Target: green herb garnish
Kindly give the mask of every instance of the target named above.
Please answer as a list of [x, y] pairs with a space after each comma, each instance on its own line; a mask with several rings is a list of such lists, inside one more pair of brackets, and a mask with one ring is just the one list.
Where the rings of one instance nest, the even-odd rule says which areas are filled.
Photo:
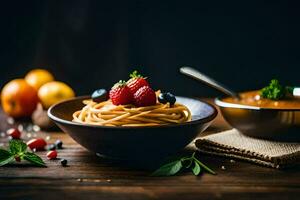
[[279, 82], [277, 79], [272, 79], [269, 85], [260, 90], [260, 95], [264, 98], [265, 98], [273, 100], [278, 100], [284, 98], [285, 98], [287, 91], [286, 87], [283, 87]]
[[15, 160], [19, 161], [24, 160], [26, 160], [37, 166], [44, 167], [46, 166], [44, 162], [40, 157], [33, 153], [27, 151], [27, 146], [23, 141], [19, 140], [10, 140], [9, 143], [9, 148], [8, 150], [0, 149], [0, 166], [2, 166], [10, 163], [14, 161]]
[[152, 176], [172, 176], [178, 173], [183, 169], [191, 169], [191, 170], [195, 176], [198, 176], [202, 170], [203, 169], [208, 172], [214, 175], [216, 174], [215, 172], [198, 160], [195, 156], [195, 152], [190, 156], [186, 156], [172, 161], [166, 164], [165, 164], [158, 169], [152, 173]]

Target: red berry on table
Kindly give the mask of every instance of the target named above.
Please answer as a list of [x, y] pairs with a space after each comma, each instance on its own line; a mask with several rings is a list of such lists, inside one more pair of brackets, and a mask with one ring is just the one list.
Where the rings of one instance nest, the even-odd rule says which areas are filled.
[[150, 88], [150, 86], [147, 80], [136, 71], [135, 71], [130, 74], [130, 77], [132, 78], [127, 81], [127, 85], [129, 88], [132, 94], [133, 94], [140, 88], [144, 86], [149, 86]]
[[9, 129], [7, 131], [7, 135], [11, 136], [13, 139], [20, 139], [21, 135], [21, 133], [18, 129], [14, 128]]
[[127, 86], [125, 81], [119, 81], [119, 82], [115, 84], [112, 88], [109, 93], [109, 96], [111, 100], [114, 105], [122, 105], [131, 104], [133, 101], [133, 96], [130, 90]]
[[155, 91], [148, 86], [144, 86], [137, 90], [137, 91], [134, 95], [134, 104], [137, 106], [141, 107], [155, 105], [156, 103], [156, 96]]
[[49, 151], [47, 154], [47, 157], [49, 160], [57, 158], [57, 151], [55, 150], [51, 150], [53, 151]]
[[41, 138], [34, 138], [36, 139], [32, 139], [27, 142], [27, 146], [32, 150], [34, 149], [39, 150], [44, 150], [44, 149], [47, 144], [45, 140]]
[[15, 160], [16, 162], [20, 162], [21, 160], [19, 156], [15, 156]]

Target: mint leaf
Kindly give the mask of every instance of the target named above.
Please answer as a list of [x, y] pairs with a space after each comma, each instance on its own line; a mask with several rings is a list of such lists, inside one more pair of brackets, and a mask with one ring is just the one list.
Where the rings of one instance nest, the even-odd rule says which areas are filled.
[[181, 170], [182, 166], [183, 168], [182, 162], [181, 160], [178, 160], [174, 161], [170, 163], [168, 163], [164, 165], [158, 169], [154, 172], [153, 171], [152, 176], [170, 176], [174, 175]]
[[10, 152], [3, 149], [0, 149], [0, 166], [6, 165], [7, 164], [14, 160], [14, 157]]
[[8, 151], [1, 149], [0, 150], [0, 166], [2, 166], [9, 163], [14, 160], [16, 156], [20, 158], [20, 159], [24, 159], [38, 166], [46, 166], [44, 162], [40, 157], [33, 153], [29, 152], [27, 152], [27, 144], [20, 140], [10, 140], [9, 143], [9, 151]]
[[9, 143], [9, 149], [11, 154], [15, 155], [24, 153], [27, 150], [27, 146], [23, 141], [19, 140], [10, 140]]
[[194, 166], [192, 170], [194, 175], [197, 176], [198, 176], [201, 171], [200, 165], [196, 162], [194, 162]]
[[44, 167], [46, 166], [44, 162], [40, 157], [35, 154], [30, 152], [26, 152], [25, 154], [24, 152], [23, 159], [24, 159], [38, 166]]

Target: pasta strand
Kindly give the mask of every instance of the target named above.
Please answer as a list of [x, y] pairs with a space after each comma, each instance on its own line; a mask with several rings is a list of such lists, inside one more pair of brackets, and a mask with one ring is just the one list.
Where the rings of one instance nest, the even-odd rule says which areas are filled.
[[171, 106], [169, 103], [164, 104], [158, 103], [156, 105], [143, 107], [136, 107], [132, 105], [113, 105], [110, 100], [98, 103], [91, 100], [85, 100], [82, 102], [86, 105], [82, 109], [73, 113], [73, 121], [84, 124], [102, 125], [109, 126], [153, 126], [167, 124], [177, 124], [189, 121], [191, 120], [191, 113], [187, 107], [181, 104], [177, 103]]

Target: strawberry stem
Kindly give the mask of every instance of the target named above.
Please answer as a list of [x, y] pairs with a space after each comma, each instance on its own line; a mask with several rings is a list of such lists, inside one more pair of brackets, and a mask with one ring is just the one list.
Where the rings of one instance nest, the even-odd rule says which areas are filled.
[[139, 73], [137, 70], [135, 70], [130, 74], [130, 78], [142, 78], [144, 77], [140, 74]]
[[122, 80], [119, 80], [119, 82], [115, 83], [113, 87], [111, 88], [115, 88], [127, 86], [125, 85], [127, 84], [126, 81]]

